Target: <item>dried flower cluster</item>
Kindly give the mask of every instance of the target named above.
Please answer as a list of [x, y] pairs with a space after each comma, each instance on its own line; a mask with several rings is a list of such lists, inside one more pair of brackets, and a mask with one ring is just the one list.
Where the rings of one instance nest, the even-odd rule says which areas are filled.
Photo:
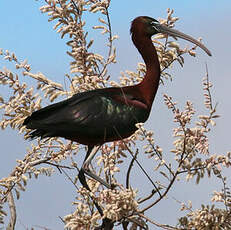
[[121, 190], [123, 189], [119, 190], [105, 190], [100, 194], [100, 198], [101, 202], [105, 204], [104, 215], [104, 217], [106, 217], [113, 220], [113, 221], [117, 221], [131, 215], [136, 212], [138, 208], [138, 204], [135, 199], [136, 197], [136, 193], [132, 190], [131, 189], [127, 190]]
[[[108, 218], [115, 222], [132, 215], [137, 211], [138, 205], [135, 199], [137, 193], [130, 189], [122, 189], [120, 190], [104, 190], [100, 192], [98, 198], [97, 196], [97, 202], [104, 208], [103, 215], [104, 213], [104, 218]], [[77, 192], [82, 196], [77, 198], [79, 200], [73, 203], [76, 207], [76, 211], [69, 215], [65, 216], [64, 220], [66, 224], [66, 229], [90, 229], [94, 227], [98, 226], [98, 221], [102, 218], [98, 212], [92, 212], [89, 207], [90, 203], [92, 202], [89, 196], [93, 197], [94, 200], [96, 197], [91, 194], [86, 189], [82, 188]], [[94, 192], [94, 187], [91, 187], [93, 190]], [[98, 186], [95, 187], [98, 188]]]
[[196, 210], [191, 212], [186, 216], [188, 217], [181, 218], [180, 221], [181, 229], [184, 228], [189, 229], [208, 230], [212, 229], [213, 230], [220, 230], [222, 229], [227, 230], [231, 228], [231, 215], [230, 211], [228, 212], [224, 209], [217, 208], [216, 209], [214, 205], [210, 206], [208, 205], [206, 206], [202, 205], [201, 209]]
[[[162, 200], [170, 191], [174, 183], [181, 175], [185, 175], [187, 180], [195, 178], [197, 183], [206, 176], [214, 175], [222, 181], [224, 186], [221, 192], [214, 192], [212, 202], [218, 202], [223, 204], [225, 209], [202, 205], [200, 210], [193, 211], [191, 206], [184, 205], [182, 210], [187, 210], [188, 214], [180, 219], [179, 224], [180, 229], [230, 229], [231, 196], [225, 179], [222, 175], [222, 168], [231, 166], [231, 153], [217, 155], [210, 152], [208, 134], [215, 124], [215, 119], [219, 117], [212, 102], [211, 89], [212, 85], [209, 81], [207, 73], [202, 84], [203, 84], [205, 103], [207, 114], [196, 117], [197, 112], [192, 102], [187, 101], [184, 109], [180, 110], [177, 103], [168, 95], [164, 95], [164, 101], [168, 108], [173, 114], [173, 121], [176, 126], [173, 131], [173, 148], [170, 153], [174, 154], [175, 161], [168, 160], [168, 153], [156, 143], [153, 131], [145, 128], [143, 124], [137, 124], [138, 131], [128, 139], [105, 144], [100, 149], [101, 154], [97, 159], [96, 166], [92, 168], [109, 183], [120, 184], [115, 177], [120, 171], [118, 165], [123, 163], [128, 154], [132, 156], [127, 168], [126, 179], [126, 186], [119, 185], [113, 190], [104, 189], [99, 183], [91, 179], [87, 181], [92, 192], [77, 186], [78, 178], [67, 177], [77, 190], [77, 197], [72, 199], [76, 211], [64, 217], [65, 229], [94, 229], [99, 227], [101, 220], [106, 217], [112, 220], [113, 224], [122, 225], [125, 230], [130, 222], [132, 229], [146, 228], [146, 220], [151, 224], [156, 223], [144, 215], [146, 210], [150, 209]], [[107, 66], [116, 62], [116, 50], [113, 42], [119, 37], [113, 34], [109, 14], [110, 0], [45, 0], [45, 5], [41, 7], [41, 12], [47, 13], [49, 20], [55, 22], [54, 30], [67, 39], [68, 54], [72, 59], [70, 66], [70, 73], [65, 74], [69, 83], [67, 92], [60, 83], [52, 81], [42, 73], [34, 73], [26, 60], [20, 61], [14, 53], [1, 49], [0, 54], [4, 62], [10, 62], [15, 66], [15, 71], [4, 68], [0, 69], [0, 84], [8, 87], [11, 94], [9, 98], [0, 96], [0, 108], [2, 115], [0, 126], [3, 130], [9, 126], [24, 134], [27, 138], [28, 131], [22, 125], [24, 119], [34, 111], [41, 108], [45, 100], [53, 101], [57, 98], [69, 97], [75, 93], [107, 86], [119, 86], [132, 85], [141, 81], [146, 71], [144, 63], [138, 63], [136, 71], [126, 71], [122, 73], [119, 82], [111, 81]], [[11, 218], [9, 225], [14, 227], [16, 219], [16, 211], [14, 201], [14, 195], [19, 200], [21, 191], [25, 191], [30, 179], [41, 174], [52, 176], [56, 169], [64, 172], [75, 169], [78, 176], [78, 164], [72, 156], [80, 151], [79, 144], [65, 141], [59, 138], [51, 138], [46, 140], [39, 140], [31, 146], [22, 160], [17, 160], [15, 168], [11, 170], [10, 175], [0, 179], [0, 223], [5, 227], [6, 205], [7, 201], [10, 206], [9, 214]], [[182, 67], [184, 63], [183, 55], [196, 56], [195, 47], [190, 48], [182, 48], [172, 39], [163, 35], [156, 35], [153, 40], [157, 50], [161, 67], [161, 81], [174, 78], [168, 71], [170, 67], [178, 62]], [[142, 195], [142, 199], [137, 199], [138, 190], [130, 186], [130, 176], [135, 160], [151, 183], [151, 194]], [[106, 42], [107, 55], [99, 54], [94, 52], [94, 39], [88, 34], [89, 26], [85, 16], [90, 14], [98, 18], [97, 25], [93, 25], [92, 31], [96, 34], [100, 31]], [[158, 181], [153, 182], [138, 161], [138, 157], [142, 152], [153, 161], [153, 174], [158, 175]], [[167, 19], [160, 19], [160, 22], [170, 27], [174, 27], [179, 18], [173, 16], [173, 10], [167, 9]], [[30, 87], [23, 78], [32, 78], [35, 83], [34, 87]], [[103, 211], [102, 217], [95, 207], [94, 202], [101, 206]], [[71, 163], [67, 166], [60, 165], [66, 159], [70, 159]], [[142, 143], [143, 149], [137, 147], [136, 142]], [[158, 224], [159, 227], [167, 228], [165, 225]]]
[[64, 220], [66, 224], [65, 227], [67, 229], [81, 229], [87, 229], [87, 230], [97, 226], [97, 222], [100, 218], [100, 215], [97, 213], [93, 213], [91, 216], [90, 212], [89, 205], [84, 204], [80, 202], [78, 204], [76, 201], [75, 206], [76, 204], [76, 209], [74, 213], [69, 215], [65, 216]]

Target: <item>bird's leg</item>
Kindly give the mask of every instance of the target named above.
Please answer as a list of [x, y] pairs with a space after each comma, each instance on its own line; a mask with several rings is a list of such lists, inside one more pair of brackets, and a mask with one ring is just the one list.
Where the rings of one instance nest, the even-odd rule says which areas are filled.
[[100, 146], [96, 146], [92, 147], [88, 146], [88, 152], [83, 164], [81, 170], [90, 177], [96, 180], [97, 181], [102, 184], [109, 189], [111, 189], [111, 187], [108, 183], [98, 176], [91, 171], [90, 172], [89, 166], [92, 160], [101, 146], [99, 145]]
[[[87, 190], [91, 192], [91, 191], [86, 181], [86, 178], [84, 173], [83, 166], [80, 170], [78, 175], [80, 182], [84, 188], [88, 189]], [[103, 211], [102, 209], [94, 199], [90, 196], [93, 202], [101, 216], [103, 216]], [[88, 156], [92, 150], [94, 148], [90, 146], [88, 146], [88, 151], [86, 155], [85, 160], [89, 157]]]
[[[91, 192], [91, 191], [86, 181], [86, 179], [85, 174], [89, 175], [89, 176], [103, 184], [107, 187], [110, 188], [110, 185], [90, 171], [89, 168], [88, 168], [91, 161], [97, 152], [100, 147], [101, 146], [88, 146], [88, 150], [82, 167], [81, 168], [78, 175], [80, 181], [84, 188]], [[107, 218], [103, 218], [103, 222], [101, 226], [98, 228], [94, 228], [97, 229], [112, 229], [113, 227], [113, 221]], [[93, 202], [101, 216], [103, 217], [103, 211], [102, 209], [96, 201], [90, 196]]]

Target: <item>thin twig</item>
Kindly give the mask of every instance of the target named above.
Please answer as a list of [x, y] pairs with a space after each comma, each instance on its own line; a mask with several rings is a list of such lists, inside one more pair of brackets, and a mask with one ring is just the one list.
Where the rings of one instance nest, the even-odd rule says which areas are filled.
[[157, 223], [152, 220], [141, 213], [138, 214], [138, 215], [143, 218], [147, 220], [149, 222], [158, 227], [161, 227], [162, 229], [173, 230], [179, 230], [179, 228], [174, 227], [167, 225]]
[[164, 193], [160, 195], [160, 197], [155, 201], [146, 207], [141, 210], [140, 213], [144, 213], [144, 212], [152, 207], [158, 203], [166, 196], [173, 184], [178, 174], [177, 171], [174, 176], [170, 182]]
[[131, 155], [133, 157], [140, 168], [145, 175], [154, 187], [158, 193], [160, 197], [162, 196], [159, 190], [155, 184], [145, 170], [136, 158], [135, 159], [133, 153], [124, 141], [122, 140], [125, 145], [126, 148]]
[[148, 227], [143, 225], [145, 224], [143, 223], [139, 223], [142, 222], [136, 219], [131, 217], [127, 217], [126, 219], [131, 222], [137, 225], [136, 227], [139, 226], [140, 228], [141, 229], [148, 230]]
[[72, 3], [76, 10], [78, 15], [80, 14], [80, 11], [76, 4], [73, 0], [71, 0]]
[[209, 80], [208, 67], [206, 62], [206, 82], [208, 86], [209, 87], [205, 90], [207, 90], [210, 101], [210, 109], [213, 110], [212, 99], [212, 98], [209, 85]]
[[10, 215], [10, 221], [7, 227], [7, 230], [13, 230], [15, 229], [16, 219], [17, 217], [16, 212], [16, 208], [12, 192], [11, 190], [8, 194], [7, 199], [9, 205]]
[[[162, 156], [157, 150], [153, 143], [151, 143], [148, 139], [149, 144], [152, 148], [154, 152], [155, 152], [161, 162], [163, 160]], [[174, 173], [169, 166], [165, 163], [163, 165], [166, 167], [171, 175], [174, 176]], [[143, 129], [140, 129], [140, 130], [145, 137], [146, 137], [145, 133]]]
[[137, 158], [138, 152], [138, 148], [137, 150], [129, 165], [126, 177], [126, 187], [128, 190], [129, 186], [130, 182], [129, 184], [131, 170], [134, 164], [134, 162]]
[[[108, 6], [106, 9], [106, 14], [108, 26], [109, 32], [109, 48], [108, 55], [106, 63], [101, 71], [98, 76], [98, 77], [102, 77], [102, 73], [104, 72], [108, 65], [108, 62], [112, 52], [112, 29], [111, 25], [110, 18], [108, 10]], [[103, 84], [105, 87], [104, 83]]]
[[67, 174], [63, 168], [59, 169], [63, 172], [68, 179], [74, 186], [78, 191], [79, 189], [76, 184], [76, 182], [75, 184], [71, 177]]
[[142, 199], [140, 199], [136, 202], [138, 202], [138, 204], [140, 204], [148, 200], [152, 197], [153, 197], [154, 193], [155, 195], [157, 191], [153, 189], [151, 193], [151, 194], [146, 197]]
[[136, 162], [142, 171], [154, 187], [160, 196], [161, 196], [161, 194], [158, 189], [157, 187], [150, 177], [142, 166], [139, 162], [134, 156], [133, 153], [125, 142], [116, 128], [115, 126], [114, 129], [116, 132], [118, 136], [118, 138], [119, 136], [121, 140], [130, 154]]
[[46, 164], [54, 166], [58, 169], [61, 174], [62, 172], [63, 171], [59, 168], [73, 169], [74, 169], [74, 167], [64, 166], [66, 165], [61, 165], [49, 162], [43, 162]]

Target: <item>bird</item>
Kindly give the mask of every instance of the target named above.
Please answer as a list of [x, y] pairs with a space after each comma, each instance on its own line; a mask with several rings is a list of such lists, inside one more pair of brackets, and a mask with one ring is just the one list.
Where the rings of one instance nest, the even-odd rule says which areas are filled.
[[30, 139], [38, 138], [61, 137], [87, 146], [88, 148], [85, 159], [79, 174], [80, 181], [84, 186], [89, 188], [86, 183], [85, 174], [91, 177], [107, 187], [112, 188], [109, 184], [91, 171], [89, 165], [100, 146], [105, 143], [124, 139], [130, 137], [137, 129], [136, 123], [144, 123], [149, 117], [153, 102], [159, 86], [161, 72], [157, 52], [151, 38], [154, 35], [160, 33], [170, 36], [181, 38], [195, 44], [205, 51], [211, 57], [211, 52], [201, 43], [190, 36], [162, 24], [158, 21], [148, 16], [139, 16], [132, 21], [130, 30], [132, 41], [135, 46], [142, 57], [146, 66], [146, 72], [141, 82], [132, 86], [118, 87], [112, 87], [77, 93], [71, 97], [60, 102], [49, 105], [34, 112], [24, 120], [23, 124], [26, 128], [31, 130], [29, 134]]

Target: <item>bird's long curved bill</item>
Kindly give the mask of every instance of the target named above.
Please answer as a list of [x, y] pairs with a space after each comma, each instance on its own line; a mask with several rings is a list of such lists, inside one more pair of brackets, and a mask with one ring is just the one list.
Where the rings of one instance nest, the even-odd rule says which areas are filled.
[[156, 25], [158, 27], [158, 31], [161, 33], [167, 34], [174, 37], [178, 37], [184, 39], [193, 43], [198, 46], [202, 49], [210, 56], [212, 56], [211, 52], [205, 47], [202, 43], [188, 35], [185, 34], [177, 30], [173, 29], [170, 28], [164, 25], [158, 24], [158, 26]]

